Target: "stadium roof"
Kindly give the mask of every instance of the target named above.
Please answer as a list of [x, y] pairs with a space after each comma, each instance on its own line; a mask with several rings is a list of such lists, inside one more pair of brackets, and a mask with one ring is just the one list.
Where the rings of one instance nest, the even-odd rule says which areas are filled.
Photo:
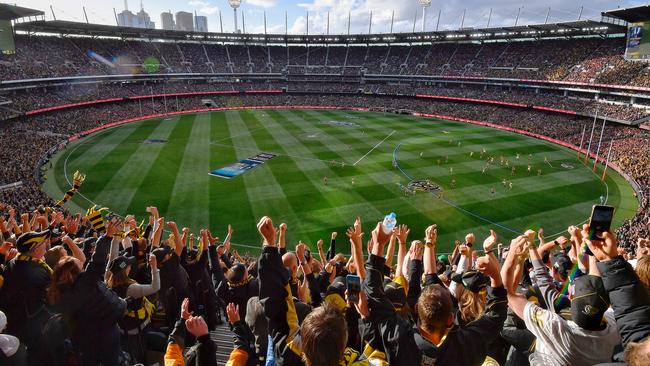
[[395, 33], [335, 35], [265, 34], [213, 33], [203, 33], [172, 30], [135, 28], [65, 21], [37, 21], [15, 24], [16, 31], [73, 35], [83, 35], [107, 37], [181, 40], [192, 41], [206, 41], [236, 43], [267, 44], [357, 44], [418, 43], [497, 40], [571, 37], [597, 35], [617, 34], [626, 32], [626, 28], [622, 25], [589, 20], [571, 22], [494, 28], [446, 30], [442, 31], [418, 33]]
[[26, 17], [35, 16], [40, 16], [45, 15], [43, 11], [26, 8], [12, 5], [8, 4], [0, 4], [0, 20], [12, 20]]
[[628, 22], [633, 22], [650, 21], [650, 6], [646, 5], [645, 6], [641, 6], [629, 8], [621, 8], [604, 12], [601, 14], [604, 16], [608, 16], [616, 18], [621, 19]]

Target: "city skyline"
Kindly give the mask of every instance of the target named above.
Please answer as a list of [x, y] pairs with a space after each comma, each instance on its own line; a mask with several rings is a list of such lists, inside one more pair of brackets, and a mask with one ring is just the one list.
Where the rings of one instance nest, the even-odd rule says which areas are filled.
[[[350, 16], [350, 33], [378, 33], [418, 31], [422, 30], [422, 10], [418, 0], [396, 2], [392, 0], [285, 0], [244, 0], [238, 10], [238, 29], [243, 30], [244, 19], [246, 33], [276, 33], [305, 34], [309, 29], [309, 34], [327, 34], [329, 22], [329, 34], [345, 34], [348, 30], [348, 16]], [[642, 0], [593, 0], [583, 4], [561, 0], [549, 0], [526, 6], [515, 0], [497, 0], [488, 2], [475, 0], [461, 2], [432, 3], [426, 12], [425, 31], [455, 29], [460, 27], [477, 28], [507, 26], [548, 22], [552, 23], [582, 19], [600, 20], [600, 11], [644, 4]], [[183, 1], [161, 0], [155, 2], [144, 0], [143, 5], [157, 29], [164, 29], [162, 17], [169, 10], [174, 16], [178, 11], [192, 13], [194, 24], [197, 16], [205, 17], [205, 24], [210, 32], [234, 32], [233, 12], [226, 0], [189, 0]], [[46, 20], [52, 20], [54, 13], [59, 20], [86, 22], [81, 6], [85, 6], [89, 23], [115, 25], [118, 17], [113, 15], [113, 8], [116, 14], [123, 11], [123, 0], [82, 0], [78, 3], [65, 0], [12, 0], [17, 5], [38, 9], [44, 11]], [[136, 4], [128, 4], [132, 7], [141, 5], [140, 1]]]

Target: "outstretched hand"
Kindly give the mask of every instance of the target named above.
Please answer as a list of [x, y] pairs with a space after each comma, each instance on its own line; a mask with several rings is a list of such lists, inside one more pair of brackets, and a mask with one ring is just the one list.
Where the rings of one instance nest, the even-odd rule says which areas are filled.
[[353, 226], [347, 229], [346, 234], [350, 240], [350, 243], [355, 247], [361, 247], [362, 245], [362, 238], [364, 233], [361, 230], [361, 224], [360, 219], [358, 216]]
[[403, 224], [397, 226], [394, 230], [394, 232], [398, 240], [401, 245], [406, 245], [408, 236], [410, 232], [410, 230], [407, 225]]
[[182, 303], [181, 306], [181, 318], [185, 320], [188, 320], [193, 314], [193, 313], [189, 311], [189, 298], [185, 298]]
[[239, 309], [239, 305], [235, 305], [234, 303], [229, 303], [226, 309], [228, 320], [232, 325], [240, 321]]
[[484, 240], [483, 245], [484, 252], [487, 253], [491, 251], [496, 243], [497, 243], [497, 235], [495, 231], [494, 230], [490, 230], [490, 236], [489, 236]]

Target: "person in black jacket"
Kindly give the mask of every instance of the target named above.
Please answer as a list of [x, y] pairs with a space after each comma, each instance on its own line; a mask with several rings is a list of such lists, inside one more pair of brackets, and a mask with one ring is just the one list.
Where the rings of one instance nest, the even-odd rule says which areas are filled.
[[71, 326], [72, 336], [81, 349], [83, 365], [96, 365], [100, 363], [104, 366], [118, 365], [121, 352], [118, 322], [127, 313], [127, 302], [105, 286], [104, 276], [107, 265], [109, 251], [114, 234], [118, 232], [120, 224], [116, 220], [112, 220], [106, 227], [106, 234], [97, 240], [95, 251], [85, 270], [82, 269], [82, 264], [78, 259], [71, 257], [62, 258], [53, 272], [52, 283], [48, 289], [48, 300], [58, 312], [62, 313]]
[[[650, 365], [650, 295], [630, 264], [624, 258], [618, 254], [616, 236], [611, 232], [604, 232], [602, 239], [590, 240], [585, 239], [591, 251], [598, 261], [597, 266], [602, 275], [602, 279], [605, 289], [608, 293], [625, 350], [625, 360], [630, 366]], [[583, 229], [583, 237], [588, 238], [589, 228], [586, 224]], [[623, 355], [617, 353], [613, 358], [618, 361], [622, 361]]]
[[4, 311], [8, 320], [7, 334], [15, 336], [27, 347], [30, 364], [40, 364], [44, 362], [40, 346], [42, 337], [41, 328], [49, 318], [50, 314], [46, 306], [46, 289], [50, 284], [52, 270], [43, 260], [50, 234], [49, 230], [38, 232], [25, 232], [17, 239], [16, 246], [19, 252], [18, 256], [10, 261], [4, 273], [4, 284], [0, 298], [1, 302], [0, 310]]

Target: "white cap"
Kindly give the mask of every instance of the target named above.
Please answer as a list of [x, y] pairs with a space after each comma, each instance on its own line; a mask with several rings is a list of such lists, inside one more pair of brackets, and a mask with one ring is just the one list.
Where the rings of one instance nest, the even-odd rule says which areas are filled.
[[4, 331], [4, 330], [6, 327], [7, 323], [7, 319], [5, 314], [1, 311], [0, 312], [0, 332]]
[[15, 337], [10, 335], [0, 334], [0, 350], [4, 353], [6, 357], [10, 357], [14, 355], [17, 351], [20, 344], [19, 340]]

